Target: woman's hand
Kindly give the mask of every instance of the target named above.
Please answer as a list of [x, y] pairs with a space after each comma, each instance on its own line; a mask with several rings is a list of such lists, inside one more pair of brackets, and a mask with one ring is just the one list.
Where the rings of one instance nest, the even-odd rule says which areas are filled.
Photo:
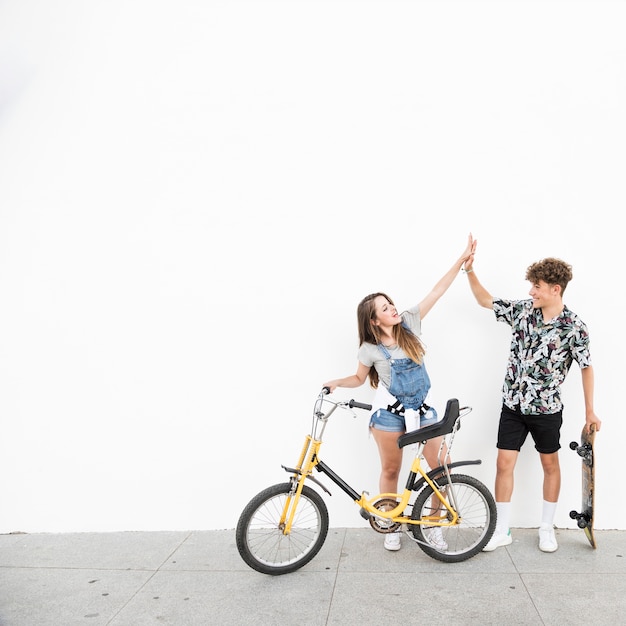
[[468, 237], [468, 243], [464, 252], [461, 258], [463, 265], [463, 269], [468, 272], [472, 271], [473, 261], [474, 263], [474, 257], [477, 245], [477, 240], [473, 239], [471, 232]]

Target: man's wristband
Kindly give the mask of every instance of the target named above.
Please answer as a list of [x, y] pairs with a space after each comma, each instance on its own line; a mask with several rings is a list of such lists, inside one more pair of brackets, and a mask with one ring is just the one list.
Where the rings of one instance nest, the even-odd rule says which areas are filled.
[[465, 270], [467, 269], [462, 268], [462, 272], [466, 274], [468, 274], [474, 271], [473, 269]]

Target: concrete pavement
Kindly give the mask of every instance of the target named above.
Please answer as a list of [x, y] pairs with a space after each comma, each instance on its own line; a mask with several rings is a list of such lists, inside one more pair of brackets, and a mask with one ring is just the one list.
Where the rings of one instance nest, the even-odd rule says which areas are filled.
[[236, 550], [234, 530], [0, 535], [0, 626], [133, 626], [156, 625], [183, 626], [338, 626], [371, 624], [526, 625], [626, 624], [626, 531], [597, 531], [598, 549], [591, 549], [581, 529], [556, 529], [560, 549], [549, 555], [537, 550], [537, 529], [513, 529], [513, 545], [478, 555], [460, 564], [447, 564], [431, 559], [405, 537], [399, 552], [386, 552], [382, 546], [383, 537], [368, 527], [358, 528], [331, 528], [324, 547], [311, 563], [294, 573], [278, 577], [263, 575], [247, 567]]

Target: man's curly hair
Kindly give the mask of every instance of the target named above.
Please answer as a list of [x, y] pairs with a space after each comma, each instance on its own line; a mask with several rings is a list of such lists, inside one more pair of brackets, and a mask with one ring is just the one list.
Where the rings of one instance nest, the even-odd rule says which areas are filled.
[[526, 279], [534, 283], [542, 281], [550, 285], [559, 285], [561, 288], [561, 294], [563, 294], [569, 282], [573, 277], [571, 265], [559, 259], [550, 257], [534, 263], [527, 268], [526, 275]]

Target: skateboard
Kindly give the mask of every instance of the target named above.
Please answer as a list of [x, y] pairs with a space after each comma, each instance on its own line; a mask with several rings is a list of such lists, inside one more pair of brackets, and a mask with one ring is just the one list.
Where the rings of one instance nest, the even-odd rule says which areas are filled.
[[592, 425], [588, 434], [584, 427], [581, 434], [581, 441], [580, 445], [574, 441], [570, 443], [570, 449], [575, 450], [582, 459], [582, 508], [580, 512], [574, 510], [570, 511], [570, 518], [576, 520], [579, 528], [583, 529], [588, 540], [592, 547], [597, 548], [593, 531], [594, 519], [595, 467], [594, 448], [595, 432], [595, 425]]

